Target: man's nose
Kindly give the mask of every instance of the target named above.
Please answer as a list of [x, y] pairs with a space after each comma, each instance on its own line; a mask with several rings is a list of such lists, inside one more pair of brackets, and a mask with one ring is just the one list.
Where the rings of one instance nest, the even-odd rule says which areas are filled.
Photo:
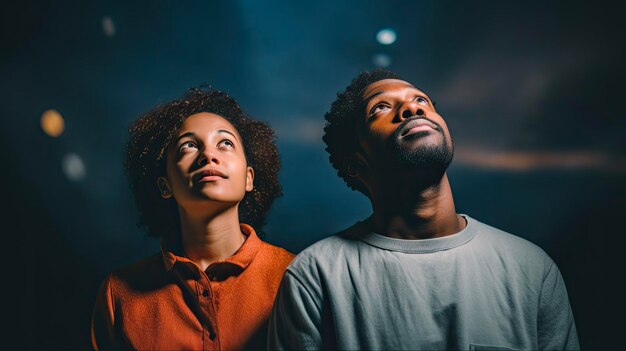
[[402, 119], [406, 119], [415, 116], [425, 116], [425, 112], [416, 102], [412, 101], [408, 102], [403, 105], [400, 111], [400, 115]]
[[203, 150], [199, 158], [198, 159], [198, 165], [201, 167], [209, 163], [213, 163], [219, 165], [220, 163], [219, 159], [218, 159], [214, 153], [210, 151], [205, 149], [206, 150]]

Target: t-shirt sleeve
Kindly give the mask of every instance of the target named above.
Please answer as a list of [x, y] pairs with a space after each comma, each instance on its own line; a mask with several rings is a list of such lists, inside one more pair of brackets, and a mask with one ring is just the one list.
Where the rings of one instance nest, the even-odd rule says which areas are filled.
[[114, 312], [114, 302], [111, 284], [111, 275], [109, 275], [102, 284], [97, 295], [92, 317], [91, 333], [92, 345], [95, 350], [110, 350], [118, 348], [114, 331], [114, 325], [115, 321]]
[[565, 284], [561, 274], [557, 266], [553, 261], [543, 282], [540, 295], [538, 317], [538, 346], [540, 350], [576, 350], [580, 349], [578, 338], [573, 315], [569, 302]]
[[311, 288], [306, 286], [294, 273], [287, 270], [279, 288], [269, 322], [268, 345], [269, 350], [299, 350], [322, 349], [321, 325], [321, 314], [322, 298]]

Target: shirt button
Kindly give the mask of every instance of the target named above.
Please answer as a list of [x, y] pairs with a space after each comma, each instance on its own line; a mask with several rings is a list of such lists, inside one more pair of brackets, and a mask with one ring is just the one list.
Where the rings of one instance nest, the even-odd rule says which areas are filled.
[[202, 293], [202, 294], [204, 297], [208, 297], [209, 296], [209, 292], [208, 289], [204, 289]]

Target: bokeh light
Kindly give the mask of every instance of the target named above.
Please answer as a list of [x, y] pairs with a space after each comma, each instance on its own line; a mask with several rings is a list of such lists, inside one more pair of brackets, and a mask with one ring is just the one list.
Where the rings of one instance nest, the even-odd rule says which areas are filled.
[[102, 28], [106, 36], [114, 36], [115, 34], [115, 26], [113, 20], [108, 16], [104, 16], [101, 21]]
[[396, 31], [390, 28], [386, 28], [378, 31], [376, 38], [379, 43], [383, 45], [390, 45], [394, 43], [396, 41], [397, 37]]
[[53, 109], [49, 109], [44, 112], [41, 117], [40, 124], [42, 129], [48, 136], [53, 137], [57, 137], [61, 135], [64, 131], [65, 124], [63, 118], [59, 112]]
[[375, 54], [372, 58], [372, 62], [375, 66], [382, 67], [387, 67], [391, 65], [392, 61], [391, 57], [389, 55], [382, 53], [377, 53], [379, 54]]
[[63, 158], [62, 163], [62, 167], [63, 171], [67, 178], [73, 181], [79, 181], [85, 178], [86, 174], [86, 169], [83, 161], [81, 157], [74, 153], [67, 153]]

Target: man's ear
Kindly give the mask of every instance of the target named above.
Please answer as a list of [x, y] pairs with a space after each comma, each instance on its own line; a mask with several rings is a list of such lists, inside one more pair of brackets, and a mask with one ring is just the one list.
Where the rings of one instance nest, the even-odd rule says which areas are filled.
[[367, 163], [363, 157], [359, 152], [354, 152], [353, 156], [345, 158], [342, 166], [345, 172], [349, 177], [354, 178], [359, 178], [363, 177], [366, 173], [368, 168]]
[[254, 188], [254, 170], [252, 167], [248, 166], [246, 172], [246, 186], [245, 188], [246, 192], [251, 192]]
[[162, 198], [167, 199], [171, 198], [173, 195], [171, 188], [166, 178], [164, 177], [158, 177], [157, 180], [157, 186], [159, 190], [160, 194]]

